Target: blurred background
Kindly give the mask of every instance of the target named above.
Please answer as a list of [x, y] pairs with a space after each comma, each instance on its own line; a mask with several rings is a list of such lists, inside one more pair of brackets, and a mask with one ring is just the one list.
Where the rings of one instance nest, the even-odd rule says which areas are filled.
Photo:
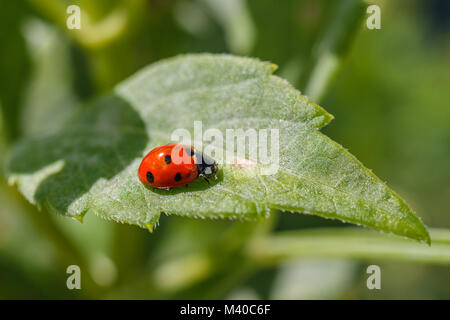
[[[402, 196], [429, 227], [450, 228], [449, 200], [450, 196], [450, 2], [445, 0], [358, 1], [354, 0], [137, 0], [124, 1], [98, 0], [40, 0], [18, 1], [0, 0], [0, 159], [2, 167], [10, 146], [20, 138], [60, 128], [83, 103], [106, 91], [147, 64], [182, 53], [209, 52], [251, 56], [280, 65], [277, 73], [334, 115], [335, 119], [323, 132], [344, 146]], [[450, 299], [450, 267], [380, 260], [306, 259], [291, 261], [267, 268], [245, 261], [239, 249], [262, 224], [224, 221], [199, 221], [175, 216], [163, 217], [155, 232], [105, 221], [88, 214], [82, 224], [71, 219], [41, 211], [27, 203], [15, 188], [9, 187], [3, 173], [0, 178], [0, 299], [23, 298], [57, 299], [104, 298], [170, 299], [175, 298], [368, 299]], [[269, 224], [274, 231], [322, 227], [345, 227], [340, 222], [296, 214], [274, 214]], [[367, 290], [365, 270], [370, 263], [380, 265], [382, 272], [382, 290]], [[66, 268], [72, 264], [80, 265], [82, 273], [82, 290], [68, 290]], [[66, 27], [67, 7], [75, 3], [81, 7], [81, 30], [70, 30]], [[381, 9], [381, 30], [366, 28], [367, 7], [376, 3]]]

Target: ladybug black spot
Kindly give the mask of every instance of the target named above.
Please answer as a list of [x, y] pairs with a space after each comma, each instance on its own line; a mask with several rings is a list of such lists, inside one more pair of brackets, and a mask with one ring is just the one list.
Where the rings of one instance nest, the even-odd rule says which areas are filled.
[[154, 181], [154, 177], [153, 175], [149, 170], [146, 175], [147, 179], [149, 183], [153, 183]]
[[194, 150], [192, 148], [186, 148], [185, 150], [188, 155], [189, 156], [195, 155], [193, 154], [195, 153]]
[[164, 158], [164, 160], [166, 164], [170, 164], [171, 162], [171, 156], [170, 155], [166, 155]]
[[181, 179], [182, 178], [180, 173], [178, 172], [175, 176], [175, 181], [180, 181]]

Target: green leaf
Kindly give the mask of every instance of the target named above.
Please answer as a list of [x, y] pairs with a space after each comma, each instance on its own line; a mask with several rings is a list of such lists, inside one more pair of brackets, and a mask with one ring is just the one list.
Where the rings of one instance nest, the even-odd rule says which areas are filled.
[[[55, 130], [61, 128], [74, 113], [75, 108], [79, 105], [79, 99], [73, 91], [73, 76], [75, 67], [71, 58], [70, 43], [66, 38], [53, 27], [37, 19], [28, 19], [23, 27], [26, 41], [29, 48], [33, 71], [30, 77], [27, 90], [23, 95], [23, 110], [20, 116], [20, 122], [21, 132], [25, 135], [32, 135], [44, 130]], [[47, 121], [49, 117], [53, 118], [51, 122]]]
[[[331, 121], [332, 116], [303, 96], [285, 81], [273, 75], [274, 65], [253, 59], [221, 55], [202, 54], [181, 56], [151, 65], [117, 86], [114, 92], [91, 103], [60, 133], [34, 137], [18, 143], [12, 152], [8, 167], [11, 182], [15, 182], [28, 200], [63, 214], [81, 219], [88, 210], [104, 218], [153, 229], [162, 212], [195, 218], [229, 218], [247, 220], [267, 217], [272, 209], [314, 214], [328, 218], [333, 218], [416, 239], [429, 241], [428, 233], [424, 225], [400, 197], [392, 191], [342, 147], [317, 130]], [[187, 188], [177, 188], [170, 191], [148, 189], [137, 179], [137, 169], [143, 155], [156, 146], [171, 142], [171, 133], [178, 128], [184, 128], [192, 132], [195, 120], [202, 121], [204, 130], [215, 127], [224, 133], [227, 128], [258, 129], [276, 128], [280, 131], [279, 170], [272, 174], [261, 175], [265, 167], [260, 164], [253, 168], [241, 168], [216, 158], [221, 165], [218, 179], [209, 186], [199, 178]]]
[[0, 41], [3, 45], [0, 51], [0, 112], [3, 119], [4, 140], [14, 140], [20, 133], [20, 128], [18, 118], [21, 114], [22, 94], [25, 88], [30, 72], [30, 61], [25, 41], [21, 31], [23, 18], [29, 13], [28, 5], [23, 1], [0, 1], [0, 12], [7, 12], [0, 21]]

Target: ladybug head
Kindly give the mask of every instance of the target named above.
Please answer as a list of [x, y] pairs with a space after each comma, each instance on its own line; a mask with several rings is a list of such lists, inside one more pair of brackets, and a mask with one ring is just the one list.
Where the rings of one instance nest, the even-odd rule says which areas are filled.
[[199, 176], [207, 176], [214, 175], [216, 174], [218, 170], [218, 166], [215, 160], [210, 157], [199, 151], [198, 150], [195, 154], [195, 163], [196, 163]]

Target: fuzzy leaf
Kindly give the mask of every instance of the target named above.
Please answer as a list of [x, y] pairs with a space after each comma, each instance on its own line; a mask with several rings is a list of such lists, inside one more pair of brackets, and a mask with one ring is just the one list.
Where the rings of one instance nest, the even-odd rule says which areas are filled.
[[[91, 103], [63, 130], [55, 134], [38, 136], [18, 143], [13, 150], [8, 166], [10, 177], [29, 201], [63, 214], [81, 219], [88, 210], [104, 218], [152, 229], [162, 213], [199, 218], [231, 218], [245, 220], [266, 217], [272, 209], [314, 214], [324, 217], [333, 218], [416, 239], [429, 241], [428, 233], [422, 222], [401, 199], [341, 146], [322, 134], [319, 129], [331, 121], [332, 116], [306, 98], [285, 81], [273, 75], [274, 65], [253, 59], [219, 55], [202, 54], [175, 57], [149, 66], [117, 86], [113, 92]], [[264, 167], [258, 163], [254, 167], [248, 168], [224, 163], [222, 158], [215, 158], [222, 164], [218, 179], [209, 186], [199, 178], [187, 188], [177, 188], [170, 191], [148, 189], [137, 179], [137, 169], [143, 155], [156, 146], [171, 143], [171, 133], [178, 128], [184, 128], [193, 133], [194, 121], [202, 121], [203, 129], [216, 128], [225, 133], [227, 129], [278, 129], [280, 145], [279, 154], [279, 170], [271, 174], [262, 174]], [[201, 141], [194, 141], [195, 147]]]

